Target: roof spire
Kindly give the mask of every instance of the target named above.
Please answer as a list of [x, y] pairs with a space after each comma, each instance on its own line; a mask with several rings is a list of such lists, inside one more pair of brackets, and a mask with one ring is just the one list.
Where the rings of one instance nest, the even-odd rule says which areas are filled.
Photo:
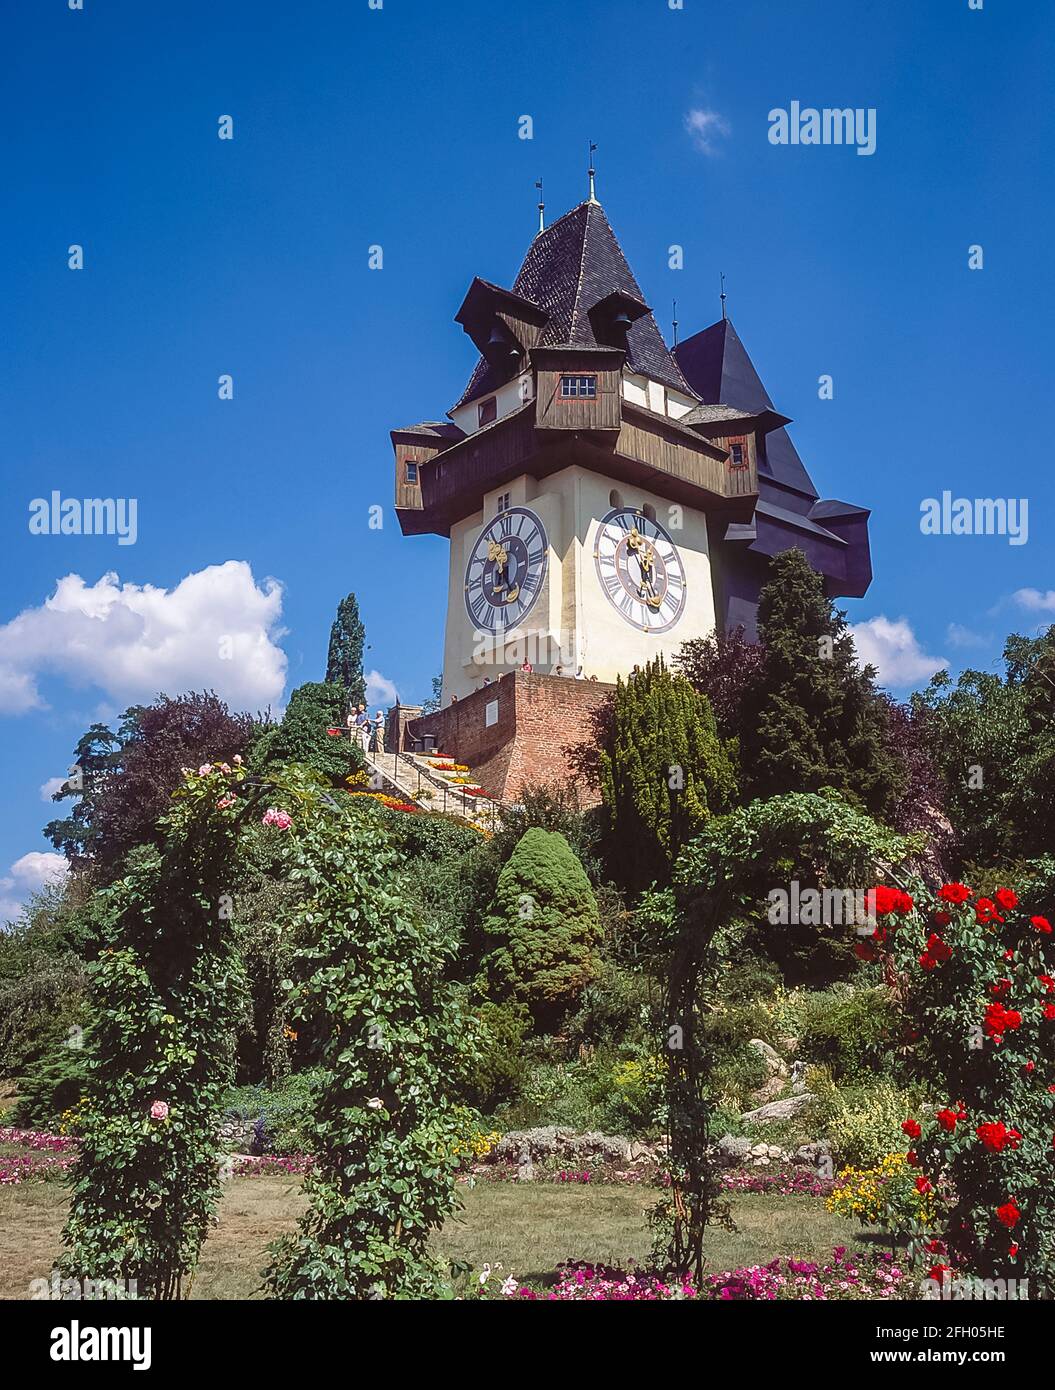
[[726, 320], [727, 316], [726, 311], [726, 295], [724, 286], [725, 284], [725, 277], [724, 272], [720, 272], [720, 281], [721, 289], [720, 296], [722, 315], [722, 321]]
[[538, 191], [539, 200], [537, 205], [538, 209], [539, 221], [538, 232], [540, 233], [545, 230], [544, 215], [544, 209], [543, 180], [540, 178], [536, 181], [535, 186]]
[[672, 299], [672, 310], [673, 346], [676, 347], [678, 343], [678, 333], [677, 304], [676, 299]]
[[589, 194], [588, 201], [592, 203], [597, 203], [595, 192], [595, 171], [593, 159], [593, 155], [597, 148], [596, 142], [589, 141], [589, 166], [588, 170], [589, 188]]

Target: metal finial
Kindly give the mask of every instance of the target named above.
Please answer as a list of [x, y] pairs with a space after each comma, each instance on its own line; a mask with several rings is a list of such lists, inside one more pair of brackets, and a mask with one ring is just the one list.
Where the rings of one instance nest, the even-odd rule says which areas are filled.
[[672, 321], [673, 333], [673, 346], [677, 347], [678, 338], [677, 302], [675, 298], [672, 302], [672, 313], [673, 317]]
[[538, 191], [539, 197], [538, 206], [539, 222], [538, 231], [541, 233], [545, 228], [544, 217], [543, 181], [541, 178], [535, 182], [535, 186]]
[[589, 166], [588, 170], [589, 186], [589, 202], [597, 202], [595, 194], [595, 170], [593, 160], [593, 155], [597, 148], [596, 142], [589, 141]]
[[723, 321], [726, 320], [726, 295], [724, 287], [725, 283], [725, 277], [724, 273], [720, 273], [721, 289], [720, 297], [722, 312], [722, 317]]

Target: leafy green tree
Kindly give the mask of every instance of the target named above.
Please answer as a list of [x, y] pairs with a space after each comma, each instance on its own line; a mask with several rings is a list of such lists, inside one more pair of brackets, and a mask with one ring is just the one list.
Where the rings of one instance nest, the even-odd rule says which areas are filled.
[[686, 678], [669, 672], [661, 657], [616, 686], [607, 742], [600, 754], [600, 783], [609, 825], [606, 847], [613, 877], [631, 890], [641, 890], [654, 880], [665, 882], [682, 846], [698, 831], [710, 815], [724, 810], [735, 800], [736, 776], [729, 750], [720, 742], [709, 702], [695, 692]]
[[825, 594], [823, 578], [811, 568], [803, 551], [794, 548], [773, 559], [770, 579], [760, 593], [758, 620], [764, 653], [759, 679], [752, 685], [741, 732], [741, 756], [747, 797], [763, 798], [794, 791], [816, 791], [828, 785], [880, 818], [891, 820], [908, 774], [890, 746], [888, 709], [875, 690], [873, 667], [860, 668], [845, 617]]
[[[263, 734], [253, 746], [250, 763], [257, 771], [287, 763], [299, 763], [309, 768], [333, 786], [343, 786], [349, 776], [361, 769], [363, 762], [361, 748], [350, 739], [345, 725], [346, 699], [344, 686], [317, 682], [303, 684], [292, 692], [283, 719], [277, 727]], [[340, 730], [338, 734], [329, 734], [328, 729]]]
[[456, 1208], [454, 1147], [461, 1129], [454, 1097], [473, 1054], [473, 1027], [457, 1006], [453, 987], [444, 981], [451, 947], [434, 927], [410, 913], [392, 888], [398, 863], [379, 810], [311, 795], [294, 807], [288, 872], [306, 891], [291, 920], [292, 931], [303, 940], [298, 962], [308, 975], [293, 997], [293, 1017], [313, 1020], [325, 1038], [322, 1057], [325, 1073], [309, 1141], [317, 1163], [304, 1184], [309, 1206], [296, 1231], [275, 1246], [264, 1282], [273, 1298], [351, 1300], [434, 1297], [443, 1282], [439, 1262], [429, 1251], [430, 1236]]
[[499, 999], [513, 999], [528, 1005], [543, 1031], [559, 1022], [600, 968], [595, 949], [600, 936], [600, 922], [596, 898], [582, 866], [562, 834], [535, 827], [525, 832], [499, 875], [495, 896], [483, 928], [495, 944], [483, 961], [484, 976]]
[[1005, 681], [998, 673], [969, 670], [962, 672], [955, 683], [946, 671], [936, 674], [924, 692], [913, 697], [914, 706], [927, 716], [927, 745], [941, 779], [943, 804], [954, 829], [958, 864], [1006, 865], [1026, 850], [1021, 835], [1021, 807], [1024, 790], [1018, 775], [1018, 761], [1027, 744], [1029, 726], [1023, 685]]
[[87, 1067], [87, 1102], [60, 1267], [68, 1278], [111, 1282], [148, 1299], [181, 1298], [214, 1214], [219, 1192], [215, 1131], [221, 1102], [232, 1078], [235, 1026], [245, 988], [230, 915], [237, 883], [240, 767], [217, 766], [204, 774], [187, 774], [160, 826], [162, 845], [141, 846], [128, 856], [128, 873], [107, 891], [114, 914], [109, 941], [92, 968], [92, 1048]]
[[422, 713], [427, 714], [435, 712], [441, 708], [442, 700], [442, 689], [443, 677], [442, 672], [433, 677], [431, 683], [431, 694], [422, 704]]
[[325, 682], [344, 687], [346, 707], [353, 707], [365, 702], [366, 691], [363, 667], [365, 632], [354, 593], [349, 593], [339, 604], [330, 634]]

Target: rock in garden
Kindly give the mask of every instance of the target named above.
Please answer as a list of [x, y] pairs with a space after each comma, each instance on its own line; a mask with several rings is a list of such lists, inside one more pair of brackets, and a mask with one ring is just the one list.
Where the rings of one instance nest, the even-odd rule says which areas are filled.
[[741, 1120], [745, 1123], [765, 1123], [791, 1119], [806, 1109], [816, 1098], [813, 1093], [804, 1092], [799, 1095], [795, 1095], [771, 1102], [742, 1115]]

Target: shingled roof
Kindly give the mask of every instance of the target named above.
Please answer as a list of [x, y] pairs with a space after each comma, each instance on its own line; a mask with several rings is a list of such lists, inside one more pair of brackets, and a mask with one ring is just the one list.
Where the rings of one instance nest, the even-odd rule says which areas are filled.
[[[674, 355], [681, 369], [704, 402], [733, 406], [751, 414], [775, 409], [763, 384], [731, 321], [724, 318], [682, 342], [674, 350]], [[782, 428], [767, 436], [766, 456], [772, 479], [814, 499], [819, 495], [786, 430]]]
[[[629, 296], [644, 306], [644, 298], [600, 204], [586, 200], [539, 233], [530, 246], [513, 286], [513, 292], [536, 305], [547, 315], [536, 346], [591, 348], [611, 346], [596, 339], [589, 311], [613, 293]], [[627, 364], [631, 370], [692, 397], [696, 395], [665, 343], [650, 310], [635, 319], [627, 334]], [[501, 386], [503, 380], [482, 356], [454, 409]]]

